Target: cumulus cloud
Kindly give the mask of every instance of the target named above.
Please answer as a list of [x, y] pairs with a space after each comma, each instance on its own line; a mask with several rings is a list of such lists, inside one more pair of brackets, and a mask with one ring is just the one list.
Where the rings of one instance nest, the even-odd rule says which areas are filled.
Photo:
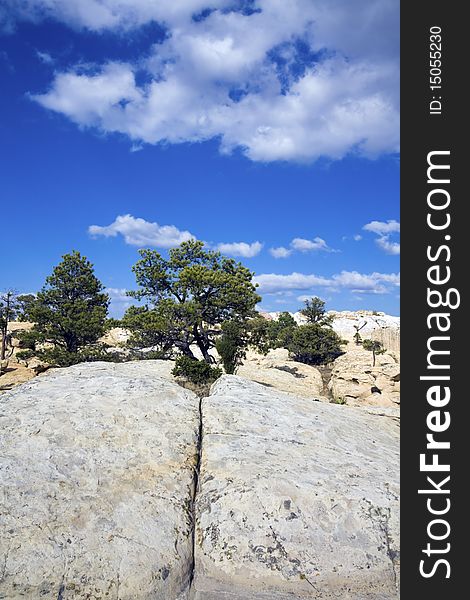
[[367, 231], [375, 233], [379, 235], [386, 235], [392, 233], [400, 233], [400, 223], [395, 220], [389, 220], [385, 222], [381, 221], [372, 221], [364, 225], [363, 229]]
[[275, 258], [286, 258], [290, 256], [292, 252], [292, 250], [285, 247], [279, 246], [281, 247], [274, 247], [269, 250], [270, 254]]
[[261, 274], [255, 277], [255, 281], [259, 284], [259, 291], [266, 293], [274, 293], [287, 290], [303, 290], [319, 288], [327, 288], [332, 291], [349, 290], [353, 292], [360, 293], [385, 294], [399, 286], [400, 282], [399, 274], [387, 274], [375, 272], [368, 274], [362, 274], [356, 271], [342, 271], [341, 273], [328, 277], [323, 277], [312, 274], [303, 274], [295, 272], [288, 274]]
[[[51, 17], [79, 29], [123, 31], [157, 20], [168, 34], [134, 63], [116, 61], [96, 65], [86, 71], [77, 66], [56, 74], [47, 91], [32, 96], [40, 105], [64, 115], [82, 127], [91, 127], [103, 132], [125, 134], [135, 144], [182, 143], [218, 138], [222, 152], [229, 153], [238, 148], [254, 161], [313, 161], [322, 156], [339, 159], [351, 153], [370, 157], [398, 151], [399, 120], [398, 105], [398, 6], [390, 0], [356, 0], [353, 11], [348, 0], [294, 0], [288, 3], [275, 0], [256, 0], [248, 6], [243, 2], [186, 0], [171, 3], [148, 0], [25, 0], [20, 3], [10, 0], [7, 4], [10, 18], [37, 20]], [[136, 72], [145, 73], [145, 83], [136, 82]]]
[[302, 252], [315, 251], [320, 250], [327, 251], [331, 251], [331, 250], [323, 239], [319, 237], [315, 237], [314, 240], [310, 240], [301, 238], [297, 238], [293, 239], [291, 243], [291, 247], [295, 250]]
[[400, 255], [400, 242], [392, 242], [389, 240], [389, 236], [382, 236], [376, 239], [376, 245], [386, 253], [392, 255]]
[[166, 225], [162, 226], [157, 223], [147, 221], [141, 218], [136, 218], [128, 214], [117, 216], [114, 222], [107, 226], [91, 225], [88, 229], [89, 234], [93, 236], [115, 237], [119, 234], [123, 236], [125, 242], [130, 245], [139, 246], [152, 246], [162, 248], [171, 248], [177, 246], [183, 242], [195, 238], [189, 231], [182, 231], [172, 225]]
[[325, 240], [319, 237], [316, 237], [312, 240], [301, 238], [294, 238], [290, 243], [289, 248], [283, 247], [274, 247], [270, 249], [271, 255], [275, 258], [287, 258], [295, 251], [302, 252], [319, 251], [332, 252], [336, 251], [328, 246]]
[[253, 257], [259, 254], [262, 249], [263, 244], [257, 241], [250, 244], [245, 242], [225, 243], [221, 243], [217, 244], [217, 250], [223, 253], [231, 256], [249, 258]]
[[126, 309], [135, 304], [135, 301], [127, 295], [127, 290], [124, 288], [117, 288], [109, 287], [104, 290], [110, 297], [110, 301], [109, 312], [111, 316], [118, 317], [120, 318], [122, 316]]
[[389, 220], [385, 222], [381, 221], [373, 221], [363, 226], [364, 230], [375, 233], [378, 236], [375, 241], [377, 246], [386, 253], [392, 255], [400, 255], [400, 243], [390, 240], [390, 236], [395, 233], [400, 233], [400, 223], [395, 220]]

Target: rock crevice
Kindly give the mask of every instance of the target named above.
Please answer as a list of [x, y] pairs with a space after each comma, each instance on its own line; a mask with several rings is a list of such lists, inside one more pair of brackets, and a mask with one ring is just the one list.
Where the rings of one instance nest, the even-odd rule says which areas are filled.
[[316, 402], [277, 391], [236, 376], [225, 376], [218, 380], [204, 400], [174, 384], [160, 360], [120, 364], [92, 363], [48, 373], [0, 397], [1, 454], [0, 541], [0, 597], [75, 600], [115, 598], [119, 600], [299, 600], [340, 597], [349, 600], [396, 600], [398, 575], [398, 423], [383, 413]]

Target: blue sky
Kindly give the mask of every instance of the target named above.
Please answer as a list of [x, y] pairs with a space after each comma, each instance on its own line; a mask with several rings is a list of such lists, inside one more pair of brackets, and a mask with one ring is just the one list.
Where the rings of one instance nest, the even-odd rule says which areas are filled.
[[162, 251], [193, 236], [237, 258], [256, 272], [265, 310], [297, 310], [305, 296], [320, 295], [335, 310], [364, 308], [399, 313], [398, 3], [386, 0], [356, 0], [354, 10], [346, 0], [293, 1], [261, 0], [253, 2], [182, 0], [170, 6], [148, 0], [55, 0], [28, 0], [22, 3], [6, 0], [0, 8], [0, 76], [2, 81], [0, 139], [0, 193], [8, 214], [0, 258], [0, 286], [26, 292], [38, 290], [62, 254], [77, 248], [89, 258], [113, 298], [112, 314], [119, 315], [128, 303], [124, 292], [135, 285], [131, 271], [139, 247], [154, 247]]

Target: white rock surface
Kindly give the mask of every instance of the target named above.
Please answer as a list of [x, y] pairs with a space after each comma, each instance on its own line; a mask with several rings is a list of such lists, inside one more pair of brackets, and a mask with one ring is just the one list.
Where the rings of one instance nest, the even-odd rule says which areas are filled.
[[398, 356], [393, 353], [387, 352], [376, 356], [376, 363], [373, 367], [373, 357], [371, 352], [350, 342], [346, 349], [346, 353], [334, 360], [329, 387], [332, 397], [336, 400], [340, 400], [354, 406], [362, 406], [367, 405], [371, 406], [392, 407], [400, 404], [400, 367]]
[[236, 376], [225, 376], [214, 384], [211, 396], [203, 401], [203, 451], [197, 503], [196, 553], [195, 557], [196, 575], [192, 591], [192, 600], [302, 600], [314, 598], [352, 600], [396, 600], [398, 571], [398, 478], [399, 464], [398, 427], [395, 419], [367, 413], [363, 410], [310, 401], [271, 390]]
[[0, 599], [61, 599], [175, 600], [184, 598], [192, 567], [192, 531], [190, 511], [199, 422], [199, 402], [196, 396], [157, 374], [166, 369], [159, 360], [125, 364], [91, 363], [49, 372], [0, 397], [0, 468]]
[[288, 350], [280, 348], [271, 351], [265, 356], [252, 351], [248, 352], [243, 365], [238, 368], [237, 375], [241, 376], [252, 381], [263, 384], [269, 387], [303, 397], [327, 400], [323, 396], [323, 381], [319, 370], [315, 367], [296, 362], [289, 358]]

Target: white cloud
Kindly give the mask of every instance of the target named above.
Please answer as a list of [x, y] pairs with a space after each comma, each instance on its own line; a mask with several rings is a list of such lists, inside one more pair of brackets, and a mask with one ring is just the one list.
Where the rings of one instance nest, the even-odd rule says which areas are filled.
[[255, 256], [259, 254], [263, 246], [263, 244], [257, 241], [250, 244], [245, 242], [225, 243], [221, 243], [217, 244], [217, 250], [225, 254], [238, 257], [250, 258]]
[[137, 302], [127, 295], [127, 290], [124, 288], [117, 288], [109, 287], [104, 290], [110, 297], [109, 314], [113, 317], [117, 318], [121, 318], [126, 309], [135, 304]]
[[327, 245], [326, 241], [319, 237], [316, 237], [312, 240], [301, 238], [294, 238], [290, 243], [289, 248], [283, 247], [284, 246], [278, 247], [270, 248], [271, 255], [275, 258], [288, 258], [294, 251], [303, 252], [316, 251], [337, 252]]
[[4, 0], [5, 7], [0, 15], [3, 19], [4, 23], [11, 26], [13, 22], [22, 20], [37, 22], [49, 18], [58, 20], [76, 29], [84, 28], [98, 32], [105, 30], [126, 30], [138, 27], [153, 20], [175, 25], [207, 7], [223, 7], [230, 3], [226, 0], [179, 0], [175, 2], [158, 2], [154, 0], [10, 0]]
[[91, 225], [88, 229], [89, 234], [93, 236], [115, 237], [119, 234], [123, 236], [126, 243], [131, 245], [140, 246], [152, 246], [162, 248], [171, 248], [177, 246], [183, 242], [195, 238], [189, 231], [181, 231], [173, 225], [167, 225], [161, 226], [157, 223], [147, 221], [141, 218], [136, 218], [129, 214], [118, 216], [112, 224], [106, 226]]
[[393, 255], [400, 255], [400, 242], [393, 242], [389, 241], [389, 236], [382, 236], [376, 239], [376, 243], [382, 250], [388, 254]]
[[307, 275], [295, 272], [287, 275], [271, 273], [272, 274], [262, 274], [258, 275], [254, 278], [255, 282], [259, 284], [260, 291], [269, 293], [287, 290], [299, 290], [306, 289], [317, 286], [327, 286], [331, 283], [329, 279], [312, 275]]
[[276, 247], [270, 248], [270, 250], [269, 251], [274, 258], [286, 258], [290, 256], [292, 252], [292, 250], [281, 246], [282, 247]]
[[[252, 15], [232, 9], [238, 4], [221, 0], [205, 1], [157, 2], [146, 0], [24, 0], [19, 8], [10, 0], [10, 17], [27, 19], [54, 18], [76, 28], [121, 31], [155, 20], [167, 27], [168, 35], [132, 64], [120, 61], [98, 65], [88, 73], [77, 67], [55, 75], [48, 91], [31, 97], [46, 108], [63, 114], [80, 126], [91, 127], [107, 133], [117, 132], [128, 136], [133, 143], [176, 143], [219, 139], [221, 151], [228, 153], [238, 148], [254, 161], [312, 161], [322, 156], [338, 160], [350, 153], [371, 157], [398, 150], [399, 121], [398, 104], [399, 71], [398, 66], [398, 6], [392, 1], [356, 0], [353, 11], [348, 0], [293, 0], [289, 3], [276, 0], [254, 0]], [[207, 7], [215, 9], [203, 19], [193, 20], [192, 15]], [[146, 73], [147, 84], [138, 85], [134, 76], [137, 71]], [[298, 50], [301, 42], [312, 57]]]
[[360, 241], [362, 240], [362, 236], [359, 234], [357, 234], [353, 236], [353, 240], [356, 241]]
[[36, 50], [36, 55], [39, 60], [43, 63], [48, 65], [52, 65], [54, 62], [54, 60], [50, 54], [46, 52], [42, 52], [38, 50]]
[[288, 290], [303, 290], [319, 288], [327, 288], [333, 291], [338, 291], [346, 289], [358, 293], [367, 293], [384, 294], [389, 292], [399, 286], [400, 280], [399, 274], [386, 274], [375, 272], [368, 274], [362, 274], [356, 271], [343, 271], [328, 278], [310, 274], [293, 273], [289, 274], [261, 274], [255, 277], [255, 281], [259, 284], [259, 291], [266, 293], [273, 293]]
[[373, 221], [364, 225], [363, 229], [380, 235], [386, 235], [392, 233], [400, 233], [400, 223], [395, 220], [389, 220], [385, 222], [381, 221]]
[[105, 289], [105, 293], [107, 293], [110, 297], [110, 299], [116, 302], [129, 302], [130, 298], [127, 294], [127, 290], [124, 288], [115, 288], [109, 287]]
[[301, 238], [297, 238], [293, 239], [290, 245], [295, 250], [302, 252], [315, 251], [319, 250], [326, 251], [331, 251], [331, 250], [323, 239], [319, 237], [315, 237], [314, 240], [310, 240]]
[[378, 236], [375, 241], [377, 246], [386, 253], [392, 255], [400, 255], [400, 242], [395, 242], [390, 240], [390, 235], [396, 233], [400, 233], [400, 223], [395, 220], [389, 220], [385, 222], [381, 221], [373, 221], [363, 226], [363, 229], [374, 233]]

